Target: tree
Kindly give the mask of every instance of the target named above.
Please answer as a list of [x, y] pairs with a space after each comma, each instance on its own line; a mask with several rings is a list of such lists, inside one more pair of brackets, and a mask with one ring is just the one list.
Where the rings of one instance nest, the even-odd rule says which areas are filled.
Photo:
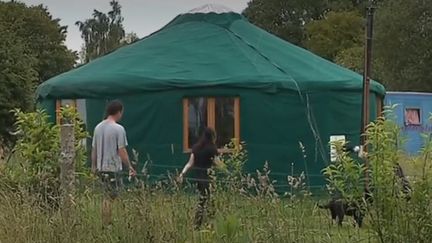
[[121, 41], [121, 45], [128, 45], [133, 43], [139, 40], [140, 40], [140, 39], [136, 33], [132, 32], [131, 33], [127, 33], [123, 39]]
[[365, 48], [362, 46], [355, 46], [341, 51], [337, 53], [336, 57], [334, 58], [334, 62], [338, 64], [354, 71], [358, 73], [363, 73], [364, 67], [364, 58]]
[[121, 41], [125, 36], [125, 31], [123, 25], [124, 18], [121, 15], [121, 5], [115, 0], [111, 0], [110, 4], [113, 9], [106, 14], [95, 9], [91, 18], [84, 21], [77, 21], [76, 24], [81, 32], [81, 35], [85, 43], [84, 46], [84, 61], [88, 62], [98, 57], [106, 54], [116, 49], [122, 45]]
[[248, 3], [248, 7], [244, 10], [243, 14], [247, 17], [250, 22], [279, 37], [297, 45], [302, 45], [302, 42], [304, 34], [304, 25], [312, 20], [320, 19], [325, 11], [326, 7], [325, 1], [317, 0], [253, 0]]
[[29, 7], [22, 3], [10, 2], [0, 2], [0, 118], [0, 140], [4, 139], [8, 143], [12, 138], [10, 135], [14, 121], [13, 115], [9, 112], [14, 108], [18, 108], [24, 111], [32, 110], [34, 103], [34, 88], [43, 81], [53, 76], [72, 68], [75, 61], [75, 57], [74, 53], [66, 48], [64, 42], [66, 35], [66, 27], [59, 25], [59, 19], [52, 19], [47, 9], [41, 6], [37, 6]]
[[371, 6], [375, 7], [388, 0], [329, 0], [329, 5], [331, 10], [340, 12], [341, 11], [355, 11], [359, 12], [363, 16], [367, 7]]
[[375, 43], [374, 48], [376, 58], [384, 65], [378, 66], [379, 70], [388, 89], [416, 91], [432, 91], [432, 84], [431, 80], [432, 76], [432, 5], [429, 1], [419, 0], [412, 0], [408, 1], [400, 0], [392, 0], [384, 3], [382, 7], [377, 10], [375, 34]]
[[[248, 3], [248, 7], [244, 10], [243, 14], [247, 17], [249, 21], [269, 32], [274, 34], [287, 41], [300, 46], [305, 46], [305, 27], [309, 22], [324, 19], [327, 13], [331, 11], [355, 11], [363, 13], [366, 5], [369, 4], [367, 0], [252, 0]], [[376, 3], [384, 0], [375, 0]]]
[[[334, 62], [338, 64], [354, 71], [360, 74], [363, 74], [365, 61], [364, 57], [365, 51], [365, 46], [356, 46], [351, 48], [343, 50], [335, 57]], [[377, 58], [372, 55], [372, 71], [371, 75], [372, 79], [377, 80], [375, 81], [383, 82], [382, 75], [380, 71], [384, 65], [381, 60]]]
[[38, 84], [54, 76], [71, 69], [75, 63], [76, 57], [76, 53], [67, 49], [64, 43], [67, 32], [67, 27], [59, 24], [60, 19], [53, 19], [47, 9], [41, 5], [29, 7], [22, 3], [12, 2], [0, 2], [0, 22], [9, 30], [15, 32], [14, 36], [22, 40], [29, 49], [29, 51], [36, 57], [37, 61], [34, 67], [38, 74]]
[[[311, 51], [340, 65], [362, 74], [364, 69], [365, 35], [365, 22], [366, 24], [365, 13], [366, 7], [371, 5], [380, 7], [386, 0], [376, 0], [371, 3], [367, 1], [341, 1], [332, 1], [333, 9], [339, 10], [327, 13], [324, 19], [312, 21], [306, 25], [306, 33], [305, 46]], [[372, 58], [374, 72], [372, 73], [372, 77], [377, 80], [382, 80], [381, 75], [379, 71], [382, 64], [378, 59]]]
[[364, 18], [357, 12], [350, 11], [352, 12], [329, 12], [324, 19], [313, 21], [306, 25], [306, 30], [307, 38], [305, 42], [306, 47], [313, 52], [323, 57], [333, 61], [340, 52], [351, 48], [363, 46], [364, 40]]
[[[294, 44], [304, 47], [321, 56], [362, 74], [364, 66], [364, 44], [365, 18], [366, 7], [371, 6], [381, 7], [392, 0], [251, 0], [248, 5], [243, 14], [253, 23], [269, 32], [274, 34]], [[377, 80], [382, 80], [381, 69], [385, 63], [381, 60], [374, 57], [372, 77]]]
[[0, 138], [3, 138], [7, 143], [12, 139], [10, 134], [14, 121], [11, 110], [15, 108], [20, 108], [24, 110], [29, 110], [32, 105], [32, 92], [35, 83], [38, 79], [38, 74], [35, 68], [38, 60], [31, 54], [31, 51], [27, 44], [4, 26], [4, 24], [0, 22], [0, 52], [0, 134]]

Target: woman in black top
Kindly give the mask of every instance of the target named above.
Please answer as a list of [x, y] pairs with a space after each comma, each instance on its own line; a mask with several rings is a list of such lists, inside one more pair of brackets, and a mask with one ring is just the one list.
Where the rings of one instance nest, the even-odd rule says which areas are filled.
[[192, 152], [189, 160], [182, 171], [179, 177], [179, 180], [182, 181], [184, 175], [193, 167], [197, 172], [197, 188], [199, 192], [200, 196], [199, 202], [197, 210], [195, 217], [195, 226], [199, 228], [202, 224], [204, 212], [210, 197], [210, 179], [208, 173], [208, 169], [214, 165], [221, 164], [217, 158], [218, 153], [216, 144], [215, 143], [215, 132], [210, 128], [206, 128], [198, 142], [192, 148]]

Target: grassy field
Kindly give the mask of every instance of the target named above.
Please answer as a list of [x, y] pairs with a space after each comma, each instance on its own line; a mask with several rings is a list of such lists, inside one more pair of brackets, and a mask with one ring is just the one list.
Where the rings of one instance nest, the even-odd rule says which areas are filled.
[[34, 205], [29, 198], [24, 199], [14, 194], [2, 193], [0, 197], [0, 242], [181, 242], [375, 242], [373, 234], [369, 231], [367, 226], [362, 229], [354, 228], [352, 218], [347, 218], [344, 225], [340, 227], [332, 225], [328, 211], [317, 208], [315, 201], [308, 199], [291, 201], [266, 198], [255, 198], [242, 196], [235, 193], [221, 192], [215, 193], [213, 198], [215, 215], [207, 218], [207, 226], [198, 232], [193, 230], [192, 221], [197, 200], [196, 195], [182, 192], [165, 193], [161, 191], [137, 190], [124, 193], [121, 199], [116, 201], [114, 209], [114, 217], [115, 221], [111, 229], [103, 229], [101, 223], [101, 198], [100, 194], [88, 191], [75, 200], [76, 206], [73, 213], [68, 218], [62, 217], [61, 211], [47, 212]]
[[[317, 207], [317, 203], [324, 203], [326, 200], [314, 196], [294, 199], [263, 196], [245, 196], [232, 189], [215, 191], [211, 210], [216, 214], [206, 217], [206, 226], [200, 231], [193, 230], [193, 219], [198, 197], [190, 189], [182, 190], [172, 183], [164, 188], [145, 188], [124, 192], [114, 205], [114, 223], [111, 229], [103, 229], [101, 219], [101, 204], [102, 196], [100, 190], [94, 185], [76, 195], [74, 211], [66, 217], [58, 210], [47, 210], [40, 207], [34, 202], [38, 201], [30, 195], [13, 193], [6, 188], [0, 189], [0, 243], [17, 242], [114, 242], [229, 242], [340, 242], [379, 242], [375, 232], [371, 227], [368, 216], [363, 228], [355, 228], [353, 218], [346, 216], [342, 228], [332, 222], [328, 211]], [[409, 175], [419, 173], [415, 160], [407, 159], [403, 167], [407, 169]]]
[[[180, 189], [173, 181], [168, 181], [161, 187], [146, 187], [123, 192], [121, 197], [114, 204], [114, 223], [111, 229], [103, 229], [101, 219], [101, 193], [98, 187], [91, 183], [86, 185], [85, 190], [76, 194], [73, 211], [66, 217], [59, 209], [44, 209], [37, 205], [37, 199], [28, 193], [14, 193], [8, 187], [0, 186], [0, 243], [19, 242], [121, 242], [234, 242], [380, 242], [377, 233], [377, 225], [373, 226], [370, 217], [366, 217], [365, 225], [360, 229], [354, 226], [353, 218], [347, 216], [342, 227], [333, 224], [328, 211], [317, 207], [317, 203], [325, 203], [325, 199], [309, 196], [288, 198], [273, 197], [265, 194], [254, 196], [241, 194], [235, 187], [228, 189], [219, 189], [212, 195], [213, 203], [211, 209], [216, 214], [206, 217], [206, 226], [200, 231], [193, 230], [193, 219], [198, 197], [188, 187]], [[396, 208], [392, 215], [399, 215], [398, 225], [405, 219], [413, 223], [427, 223], [431, 220], [415, 219], [423, 213], [424, 206], [429, 207], [428, 201], [423, 204], [411, 203], [415, 212], [412, 216], [404, 215], [404, 208]], [[403, 164], [409, 175], [417, 174], [421, 164], [415, 158]], [[430, 200], [426, 195], [416, 201]], [[402, 228], [402, 230], [410, 230], [410, 223]], [[414, 233], [407, 238], [411, 239], [416, 236], [414, 227]], [[386, 218], [391, 216], [380, 215]], [[396, 237], [399, 232], [395, 230]], [[418, 234], [423, 234], [420, 230]]]
[[[197, 203], [197, 196], [187, 184], [179, 185], [175, 175], [169, 174], [163, 179], [151, 180], [157, 184], [148, 183], [149, 175], [144, 172], [136, 186], [123, 193], [114, 206], [114, 224], [109, 228], [103, 229], [101, 219], [101, 193], [85, 166], [84, 148], [77, 142], [76, 171], [80, 189], [73, 197], [73, 207], [65, 212], [52, 205], [61, 194], [59, 175], [59, 130], [48, 123], [47, 115], [42, 112], [18, 114], [19, 130], [23, 134], [16, 146], [17, 153], [9, 163], [0, 166], [0, 243], [19, 242], [63, 242], [67, 243], [88, 242], [176, 242], [184, 243], [207, 242], [247, 243], [252, 242], [379, 242], [430, 242], [432, 235], [432, 139], [427, 140], [419, 156], [409, 157], [402, 155], [397, 146], [399, 128], [394, 124], [381, 118], [367, 128], [371, 152], [367, 155], [373, 187], [373, 202], [363, 204], [367, 217], [364, 225], [361, 229], [354, 227], [352, 218], [346, 217], [341, 228], [331, 222], [329, 211], [317, 208], [317, 193], [310, 197], [308, 178], [302, 174], [297, 177], [287, 176], [289, 187], [284, 187], [287, 193], [275, 195], [275, 188], [268, 164], [264, 164], [263, 169], [252, 176], [244, 173], [243, 166], [247, 159], [247, 151], [240, 147], [223, 158], [226, 166], [211, 173], [217, 181], [210, 208], [205, 227], [198, 231], [193, 229], [193, 218]], [[344, 201], [357, 202], [364, 197], [365, 168], [343, 151], [337, 162], [329, 165], [323, 172], [327, 179], [329, 188], [343, 193]], [[402, 181], [394, 173], [397, 162], [402, 165], [411, 182], [411, 190], [406, 194], [402, 189]], [[77, 122], [76, 138], [85, 138], [85, 134]], [[47, 207], [47, 198], [51, 204]]]

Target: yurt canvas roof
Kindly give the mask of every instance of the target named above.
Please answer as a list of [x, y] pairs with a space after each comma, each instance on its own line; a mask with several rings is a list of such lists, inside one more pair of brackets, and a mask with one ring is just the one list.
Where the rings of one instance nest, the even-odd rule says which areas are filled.
[[[126, 95], [185, 88], [217, 87], [259, 89], [265, 92], [276, 92], [280, 90], [309, 91], [362, 90], [362, 77], [358, 74], [326, 60], [308, 51], [287, 42], [257, 27], [246, 20], [242, 15], [231, 12], [214, 13], [216, 12], [202, 13], [196, 11], [178, 16], [163, 28], [149, 36], [75, 69], [55, 77], [43, 83], [37, 90], [38, 98], [100, 98], [119, 95]], [[372, 81], [371, 90], [381, 95], [385, 93], [384, 86]]]

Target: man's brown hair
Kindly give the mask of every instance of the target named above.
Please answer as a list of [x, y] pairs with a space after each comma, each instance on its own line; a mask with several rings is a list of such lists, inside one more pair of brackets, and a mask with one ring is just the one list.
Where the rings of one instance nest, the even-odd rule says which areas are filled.
[[123, 104], [118, 100], [114, 100], [110, 102], [109, 102], [106, 108], [106, 117], [118, 114], [118, 113], [123, 111]]

